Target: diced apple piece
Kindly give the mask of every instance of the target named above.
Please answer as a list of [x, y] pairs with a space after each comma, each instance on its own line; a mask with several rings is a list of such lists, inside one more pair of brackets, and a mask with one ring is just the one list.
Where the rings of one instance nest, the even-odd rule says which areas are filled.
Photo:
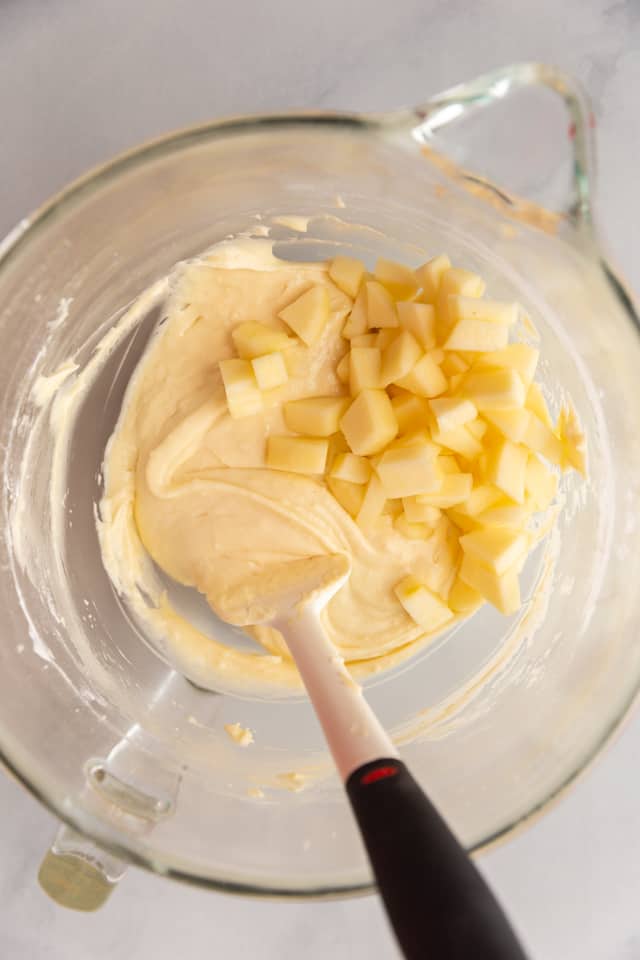
[[365, 494], [365, 486], [336, 478], [330, 477], [327, 480], [327, 486], [334, 497], [347, 513], [348, 513], [355, 519], [361, 509]]
[[522, 506], [508, 503], [501, 505], [494, 506], [478, 514], [475, 518], [476, 522], [482, 526], [487, 527], [515, 527], [524, 529], [531, 515], [531, 511], [527, 505]]
[[507, 303], [493, 300], [479, 299], [482, 295], [478, 293], [467, 296], [451, 293], [448, 300], [448, 315], [452, 323], [465, 320], [495, 323], [508, 328], [516, 322], [518, 314], [518, 306], [514, 303]]
[[508, 615], [515, 613], [520, 607], [520, 593], [518, 575], [515, 569], [511, 569], [501, 576], [497, 575], [469, 554], [464, 553], [462, 563], [458, 574], [460, 579], [469, 586], [476, 590], [502, 613]]
[[387, 497], [392, 498], [406, 497], [438, 490], [441, 486], [442, 476], [437, 464], [438, 447], [426, 440], [421, 443], [409, 446], [386, 449], [376, 467], [377, 474], [380, 478]]
[[430, 350], [436, 347], [436, 323], [434, 305], [415, 302], [401, 302], [396, 305], [400, 326], [412, 334], [424, 350]]
[[451, 454], [439, 454], [438, 464], [443, 474], [460, 474], [462, 471], [455, 456]]
[[337, 256], [329, 263], [329, 276], [336, 286], [353, 299], [355, 299], [360, 288], [365, 272], [365, 265], [359, 260], [351, 257], [343, 256]]
[[560, 413], [557, 429], [561, 440], [563, 451], [563, 457], [562, 468], [572, 467], [585, 477], [586, 471], [586, 439], [578, 419], [577, 415], [571, 406], [565, 406]]
[[234, 345], [239, 357], [248, 360], [285, 349], [294, 345], [296, 341], [284, 332], [256, 322], [245, 322], [238, 325], [230, 332]]
[[436, 507], [419, 502], [416, 496], [402, 498], [404, 513], [408, 522], [425, 524], [433, 530], [441, 517], [441, 511]]
[[301, 342], [302, 341], [291, 339], [294, 345], [283, 352], [289, 378], [305, 377], [309, 368], [309, 359], [310, 349]]
[[379, 478], [376, 474], [372, 474], [367, 484], [365, 493], [362, 504], [356, 518], [356, 522], [361, 528], [366, 529], [370, 528], [378, 519], [381, 515], [386, 501], [386, 495]]
[[371, 465], [366, 457], [360, 457], [350, 452], [337, 455], [330, 470], [330, 476], [338, 479], [347, 481], [358, 484], [364, 484], [368, 482], [371, 475]]
[[336, 432], [328, 438], [328, 449], [326, 467], [326, 469], [329, 473], [336, 459], [339, 455], [350, 451], [344, 435], [340, 432]]
[[447, 352], [441, 365], [443, 372], [448, 376], [464, 373], [469, 369], [469, 363], [461, 357], [458, 353], [451, 351]]
[[435, 304], [439, 289], [442, 276], [445, 272], [451, 268], [451, 263], [449, 259], [446, 255], [439, 255], [416, 269], [415, 274], [418, 283], [421, 288], [422, 292], [420, 296], [422, 300], [428, 304]]
[[267, 440], [266, 463], [268, 467], [278, 470], [303, 474], [324, 474], [328, 449], [328, 440], [305, 437], [271, 436]]
[[382, 284], [396, 300], [410, 300], [418, 291], [418, 283], [414, 271], [402, 264], [383, 258], [379, 258], [376, 264], [374, 275], [376, 280]]
[[424, 522], [413, 522], [409, 520], [405, 512], [403, 512], [395, 518], [394, 525], [398, 532], [408, 539], [413, 540], [428, 540], [433, 532], [433, 528]]
[[340, 425], [352, 452], [358, 455], [367, 456], [381, 452], [394, 438], [399, 430], [390, 400], [385, 391], [368, 389], [362, 391], [355, 399], [341, 420]]
[[535, 455], [531, 455], [527, 462], [525, 477], [525, 490], [537, 510], [546, 510], [556, 497], [558, 486], [558, 477], [542, 462]]
[[394, 328], [400, 325], [394, 301], [385, 287], [377, 281], [367, 281], [366, 286], [367, 308], [367, 323], [369, 329], [386, 328]]
[[406, 330], [402, 330], [386, 348], [382, 354], [381, 377], [381, 382], [383, 386], [399, 380], [406, 375], [413, 369], [423, 353], [422, 349], [415, 337]]
[[343, 397], [311, 397], [292, 401], [285, 403], [283, 409], [285, 422], [288, 428], [294, 432], [314, 437], [327, 437], [337, 432], [340, 428], [340, 420], [349, 405], [349, 398]]
[[461, 373], [462, 374], [456, 374], [450, 375], [449, 382], [450, 392], [457, 395], [458, 389], [464, 380], [465, 374]]
[[484, 419], [497, 428], [503, 436], [514, 443], [524, 442], [529, 428], [532, 414], [526, 409], [522, 407], [509, 408], [493, 410], [487, 410], [483, 412]]
[[523, 406], [525, 398], [525, 387], [518, 373], [510, 368], [493, 370], [473, 371], [466, 374], [459, 392], [473, 401], [479, 410], [498, 409], [508, 407]]
[[385, 515], [391, 516], [394, 520], [403, 513], [402, 500], [395, 498], [386, 498], [382, 513]]
[[516, 503], [523, 504], [525, 493], [525, 474], [529, 453], [526, 447], [512, 443], [506, 439], [501, 441], [489, 452], [486, 472], [488, 480], [501, 490]]
[[429, 405], [439, 429], [443, 431], [454, 429], [474, 420], [477, 416], [477, 409], [471, 401], [459, 398], [441, 398], [429, 400]]
[[453, 618], [452, 612], [449, 608], [439, 597], [413, 576], [408, 576], [398, 583], [394, 588], [396, 596], [408, 615], [420, 626], [428, 632], [434, 631], [442, 627]]
[[481, 352], [497, 350], [506, 347], [508, 340], [508, 329], [505, 325], [496, 322], [470, 319], [464, 319], [453, 322], [453, 327], [444, 344], [445, 350], [460, 350], [476, 352]]
[[480, 606], [484, 601], [483, 596], [476, 590], [467, 584], [458, 577], [450, 589], [448, 597], [448, 605], [453, 612], [460, 614], [467, 615]]
[[539, 357], [539, 350], [523, 343], [514, 343], [506, 346], [502, 349], [489, 352], [478, 358], [475, 364], [476, 369], [487, 368], [497, 368], [508, 367], [518, 372], [526, 388], [528, 389], [534, 377]]
[[479, 440], [483, 439], [488, 428], [488, 424], [479, 418], [466, 424], [466, 428], [473, 437]]
[[350, 377], [350, 352], [347, 352], [338, 363], [336, 367], [336, 375], [343, 384], [349, 383]]
[[465, 533], [477, 528], [478, 524], [476, 523], [475, 518], [470, 517], [461, 511], [461, 505], [447, 509], [447, 515], [460, 531], [465, 532]]
[[395, 340], [398, 335], [398, 328], [388, 328], [379, 330], [376, 334], [372, 334], [375, 338], [375, 344], [382, 352]]
[[367, 330], [367, 300], [365, 287], [362, 287], [356, 298], [351, 311], [342, 329], [342, 336], [347, 339], [351, 339], [355, 336], [365, 334]]
[[529, 410], [549, 428], [553, 430], [553, 424], [551, 416], [540, 385], [535, 381], [530, 384], [527, 394], [525, 406]]
[[440, 431], [434, 418], [431, 422], [431, 435], [434, 442], [464, 457], [469, 460], [473, 460], [481, 454], [483, 450], [481, 442], [474, 437], [469, 431], [466, 425], [461, 426], [451, 430], [444, 431]]
[[351, 339], [351, 348], [358, 347], [377, 347], [377, 333], [367, 333], [365, 334], [361, 334], [356, 336]]
[[250, 361], [238, 358], [231, 358], [219, 361], [219, 365], [224, 387], [228, 409], [232, 418], [238, 419], [257, 414], [262, 411], [263, 407], [262, 395], [256, 382]]
[[557, 466], [563, 466], [563, 444], [553, 431], [534, 415], [530, 414], [526, 432], [522, 442], [533, 451], [540, 454]]
[[309, 346], [315, 344], [319, 338], [329, 318], [329, 296], [327, 287], [323, 285], [314, 285], [280, 312], [278, 316]]
[[397, 420], [400, 434], [405, 434], [425, 428], [427, 423], [428, 406], [427, 401], [423, 398], [407, 392], [404, 392], [392, 398], [391, 402]]
[[489, 527], [463, 535], [459, 540], [460, 545], [465, 553], [474, 557], [499, 576], [505, 573], [519, 561], [528, 548], [529, 544], [529, 537], [519, 529], [515, 529], [507, 527]]
[[376, 347], [352, 347], [350, 359], [350, 391], [352, 396], [356, 396], [365, 389], [376, 389], [381, 387], [381, 362], [382, 358], [381, 351]]
[[397, 380], [395, 384], [419, 396], [430, 398], [437, 397], [447, 390], [447, 380], [440, 368], [434, 361], [430, 354], [426, 353], [416, 364], [410, 372]]
[[481, 298], [485, 289], [484, 280], [476, 274], [462, 268], [450, 268], [442, 274], [436, 302], [437, 332], [440, 343], [446, 340], [455, 321], [449, 314], [449, 298], [452, 294], [470, 298]]
[[287, 382], [288, 378], [287, 368], [282, 353], [275, 352], [251, 359], [251, 363], [256, 381], [258, 386], [261, 390], [270, 390], [282, 385]]
[[459, 473], [455, 474], [448, 474], [443, 477], [441, 487], [437, 492], [419, 495], [417, 499], [419, 504], [430, 505], [444, 510], [466, 501], [470, 495], [472, 490], [473, 478], [471, 474]]
[[473, 488], [468, 498], [458, 509], [471, 517], [473, 517], [494, 506], [503, 498], [503, 492], [491, 484], [479, 484]]

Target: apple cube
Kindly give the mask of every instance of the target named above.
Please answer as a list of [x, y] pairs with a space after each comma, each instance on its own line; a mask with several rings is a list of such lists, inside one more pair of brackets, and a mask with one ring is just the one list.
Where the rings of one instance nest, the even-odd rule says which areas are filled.
[[340, 420], [349, 404], [349, 399], [344, 397], [312, 397], [286, 402], [283, 407], [284, 419], [287, 427], [294, 432], [314, 437], [327, 437], [338, 432], [340, 428]]
[[509, 408], [493, 410], [487, 410], [483, 412], [484, 419], [497, 428], [502, 435], [514, 443], [524, 443], [529, 428], [532, 415], [528, 410], [522, 407]]
[[437, 464], [438, 448], [427, 440], [404, 447], [396, 447], [385, 450], [376, 466], [376, 471], [381, 480], [386, 496], [390, 498], [408, 497], [437, 490], [441, 487], [442, 477]]
[[337, 256], [330, 262], [328, 271], [331, 279], [343, 292], [353, 299], [355, 299], [360, 288], [365, 272], [365, 265], [359, 260], [351, 257], [343, 256]]
[[423, 353], [422, 349], [415, 337], [406, 330], [402, 330], [386, 348], [382, 354], [381, 377], [381, 384], [385, 385], [396, 382], [409, 373], [413, 369]]
[[483, 450], [482, 443], [470, 433], [467, 425], [460, 426], [454, 429], [444, 431], [440, 431], [434, 418], [431, 422], [431, 434], [433, 441], [439, 445], [464, 457], [468, 460], [473, 460], [481, 454]]
[[277, 436], [271, 436], [267, 439], [266, 460], [266, 465], [272, 469], [303, 474], [324, 474], [328, 450], [328, 441], [324, 439], [301, 437]]
[[537, 510], [546, 510], [556, 497], [558, 486], [558, 477], [543, 463], [536, 456], [531, 455], [527, 462], [525, 477], [525, 490]]
[[439, 508], [421, 502], [417, 496], [402, 498], [403, 510], [408, 522], [425, 524], [433, 530], [441, 517], [441, 512]]
[[451, 263], [449, 259], [446, 255], [440, 255], [433, 258], [415, 270], [416, 279], [422, 291], [419, 298], [428, 304], [434, 304], [438, 295], [442, 275], [451, 268]]
[[433, 528], [425, 522], [410, 522], [405, 512], [401, 512], [394, 520], [394, 526], [405, 538], [412, 540], [428, 540], [432, 534]]
[[398, 431], [398, 426], [389, 397], [384, 390], [365, 389], [355, 398], [341, 420], [340, 425], [352, 452], [358, 455], [367, 456], [379, 453], [393, 440]]
[[413, 576], [407, 576], [394, 587], [394, 591], [399, 601], [412, 620], [428, 632], [436, 631], [454, 618], [452, 612], [449, 608], [439, 597]]
[[377, 281], [367, 281], [366, 286], [367, 310], [367, 323], [369, 329], [386, 328], [394, 328], [400, 325], [394, 301], [385, 287]]
[[426, 427], [428, 411], [427, 401], [423, 398], [407, 392], [404, 392], [392, 398], [391, 402], [398, 425], [400, 434], [406, 434]]
[[436, 303], [437, 331], [438, 337], [441, 342], [447, 338], [455, 321], [449, 314], [449, 297], [454, 294], [469, 298], [481, 298], [485, 289], [484, 280], [476, 274], [462, 268], [451, 268], [442, 273]]
[[571, 406], [566, 406], [561, 410], [557, 428], [563, 448], [563, 455], [562, 468], [572, 467], [584, 476], [586, 472], [586, 439], [579, 422], [577, 415]]
[[300, 338], [303, 342], [310, 346], [318, 341], [329, 318], [329, 295], [327, 287], [323, 285], [314, 285], [281, 311], [278, 315]]
[[345, 385], [350, 381], [350, 352], [347, 352], [338, 363], [336, 367], [336, 377]]
[[467, 584], [458, 577], [454, 582], [448, 594], [448, 605], [453, 612], [463, 615], [468, 615], [480, 606], [484, 601], [484, 597], [476, 590]]
[[372, 474], [368, 482], [362, 503], [356, 518], [357, 525], [364, 529], [368, 529], [378, 520], [382, 513], [387, 498], [380, 480], [376, 474]]
[[494, 506], [503, 499], [503, 492], [491, 484], [477, 484], [472, 490], [466, 501], [457, 508], [467, 515], [473, 517]]
[[367, 308], [366, 289], [363, 287], [358, 294], [351, 311], [342, 329], [342, 336], [347, 339], [351, 339], [355, 336], [365, 334], [367, 330]]
[[455, 474], [448, 474], [443, 477], [441, 487], [437, 492], [418, 495], [418, 503], [437, 507], [442, 510], [453, 507], [467, 500], [472, 491], [473, 479], [472, 474], [459, 473]]
[[522, 530], [506, 527], [489, 527], [471, 532], [460, 537], [459, 542], [465, 554], [471, 555], [499, 576], [507, 572], [511, 567], [515, 566], [526, 552], [529, 545], [529, 538]]
[[295, 340], [282, 331], [274, 329], [263, 324], [254, 322], [245, 322], [237, 325], [230, 333], [239, 357], [248, 360], [285, 349], [295, 344]]
[[219, 365], [224, 387], [228, 409], [232, 418], [238, 419], [257, 414], [262, 411], [263, 407], [262, 395], [256, 381], [250, 361], [238, 358], [231, 358], [219, 361]]
[[337, 455], [330, 470], [330, 476], [338, 479], [347, 481], [358, 484], [364, 484], [368, 482], [371, 476], [371, 467], [370, 463], [366, 457], [360, 457], [350, 452], [346, 452], [341, 454]]
[[466, 428], [473, 437], [479, 440], [483, 440], [488, 428], [488, 424], [482, 419], [479, 418], [466, 424]]
[[518, 307], [516, 303], [507, 303], [493, 300], [479, 299], [482, 295], [478, 293], [467, 296], [451, 293], [447, 305], [448, 316], [451, 322], [470, 321], [487, 322], [508, 327], [512, 325], [517, 321], [518, 313]]
[[533, 451], [540, 454], [557, 466], [563, 466], [563, 444], [553, 431], [534, 415], [530, 414], [526, 432], [522, 442]]
[[455, 456], [451, 454], [444, 454], [440, 453], [438, 460], [438, 464], [443, 475], [446, 474], [457, 474], [462, 472], [462, 471]]
[[499, 368], [506, 367], [511, 368], [519, 374], [526, 388], [528, 389], [534, 377], [539, 357], [539, 350], [523, 343], [514, 343], [506, 346], [502, 349], [489, 352], [478, 358], [475, 365], [476, 369], [487, 368]]
[[461, 357], [458, 353], [449, 350], [446, 354], [441, 365], [444, 373], [448, 376], [464, 373], [469, 369], [469, 363]]
[[447, 390], [447, 380], [440, 368], [435, 362], [430, 354], [426, 353], [416, 364], [411, 371], [396, 381], [396, 385], [401, 387], [418, 396], [429, 398], [437, 397]]
[[529, 410], [549, 428], [553, 430], [553, 424], [551, 416], [540, 385], [534, 381], [529, 386], [526, 398], [525, 406]]
[[459, 350], [481, 352], [497, 350], [506, 346], [508, 342], [508, 329], [505, 325], [495, 322], [471, 319], [461, 319], [453, 322], [453, 327], [444, 343], [444, 349], [449, 350]]
[[516, 371], [511, 368], [493, 370], [472, 371], [466, 374], [460, 388], [460, 394], [470, 398], [479, 410], [497, 409], [524, 405], [525, 395], [525, 388], [522, 380]]
[[396, 305], [400, 326], [413, 335], [424, 350], [430, 350], [436, 346], [436, 323], [434, 305], [415, 302], [401, 302]]
[[529, 452], [525, 446], [515, 444], [505, 439], [498, 442], [489, 453], [486, 472], [487, 480], [501, 490], [516, 503], [523, 504], [525, 495], [525, 475]]
[[262, 390], [270, 390], [282, 385], [288, 381], [288, 373], [283, 354], [279, 352], [275, 352], [254, 358], [250, 361], [258, 387]]
[[377, 340], [378, 335], [375, 333], [366, 333], [357, 335], [351, 338], [351, 348], [358, 347], [379, 347]]
[[355, 519], [361, 508], [365, 494], [365, 486], [336, 478], [330, 477], [327, 480], [327, 485], [334, 498], [351, 517]]
[[365, 389], [376, 389], [381, 387], [381, 362], [382, 358], [381, 351], [376, 347], [352, 347], [350, 358], [350, 379], [349, 383], [351, 395], [356, 396]]
[[494, 506], [478, 514], [475, 518], [478, 524], [484, 527], [507, 527], [525, 529], [531, 514], [531, 511], [528, 505], [521, 506], [507, 503], [503, 503], [503, 505]]
[[396, 300], [410, 300], [418, 291], [418, 283], [414, 271], [402, 264], [383, 258], [379, 258], [374, 271], [375, 279], [382, 284]]
[[520, 593], [518, 576], [515, 567], [500, 576], [485, 566], [474, 556], [464, 552], [458, 576], [465, 583], [479, 593], [502, 613], [508, 615], [515, 613], [520, 607]]
[[387, 328], [379, 330], [375, 335], [375, 344], [382, 352], [395, 340], [398, 335], [398, 328]]
[[468, 423], [477, 417], [477, 409], [470, 400], [459, 398], [440, 398], [429, 400], [429, 406], [434, 416], [439, 430], [444, 431], [450, 430]]

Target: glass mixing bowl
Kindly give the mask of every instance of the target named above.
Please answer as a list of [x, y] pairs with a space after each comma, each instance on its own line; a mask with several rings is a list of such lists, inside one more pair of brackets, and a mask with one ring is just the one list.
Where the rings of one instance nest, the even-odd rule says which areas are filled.
[[[0, 747], [6, 765], [66, 823], [42, 869], [46, 884], [61, 864], [69, 875], [80, 865], [109, 885], [119, 878], [125, 861], [218, 888], [261, 894], [318, 895], [370, 890], [371, 874], [347, 804], [305, 697], [241, 697], [232, 691], [207, 692], [190, 682], [140, 631], [103, 570], [94, 522], [104, 447], [118, 413], [123, 390], [157, 315], [151, 309], [136, 328], [114, 335], [107, 350], [102, 340], [133, 298], [175, 264], [229, 235], [268, 223], [281, 257], [323, 257], [345, 249], [372, 261], [379, 253], [415, 264], [440, 251], [486, 276], [492, 295], [521, 300], [540, 329], [543, 379], [558, 406], [563, 387], [571, 394], [589, 439], [589, 482], [568, 478], [558, 528], [526, 567], [527, 604], [509, 620], [488, 609], [366, 687], [371, 704], [402, 745], [404, 758], [470, 850], [477, 850], [529, 818], [577, 776], [614, 730], [635, 696], [640, 680], [640, 608], [632, 569], [640, 510], [640, 344], [638, 318], [630, 299], [598, 251], [590, 215], [590, 121], [582, 96], [567, 79], [539, 65], [520, 65], [456, 88], [417, 108], [381, 116], [293, 115], [230, 120], [172, 135], [126, 154], [75, 183], [11, 233], [0, 250], [1, 436], [5, 475], [0, 584], [4, 621], [0, 658]], [[80, 370], [93, 363], [97, 373], [71, 424], [68, 419], [75, 375], [63, 366], [71, 358]], [[257, 742], [243, 751], [223, 731], [234, 720], [254, 729]], [[67, 449], [55, 441], [65, 424], [72, 441]], [[304, 234], [292, 215], [313, 217]], [[522, 200], [507, 190], [518, 186], [535, 199]], [[97, 905], [103, 894], [95, 893], [76, 905]], [[53, 405], [43, 401], [61, 383]], [[193, 610], [206, 630], [207, 613]]]

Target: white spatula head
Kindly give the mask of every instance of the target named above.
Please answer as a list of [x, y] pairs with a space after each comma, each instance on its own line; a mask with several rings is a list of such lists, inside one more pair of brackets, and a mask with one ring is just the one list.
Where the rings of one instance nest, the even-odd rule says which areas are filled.
[[221, 618], [231, 624], [239, 627], [269, 623], [294, 617], [298, 611], [312, 607], [320, 611], [347, 580], [351, 571], [350, 559], [341, 553], [309, 557], [284, 563], [275, 564], [245, 579], [219, 595], [207, 597], [210, 603]]

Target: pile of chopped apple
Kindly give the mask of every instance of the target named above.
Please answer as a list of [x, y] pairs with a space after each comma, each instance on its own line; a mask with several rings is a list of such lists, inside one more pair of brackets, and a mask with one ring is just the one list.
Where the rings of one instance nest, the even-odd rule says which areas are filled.
[[[353, 300], [342, 331], [346, 351], [335, 369], [343, 394], [294, 400], [284, 404], [284, 419], [289, 435], [268, 437], [265, 464], [272, 469], [311, 475], [324, 482], [340, 505], [364, 529], [391, 523], [402, 537], [427, 542], [431, 561], [408, 573], [395, 587], [396, 596], [410, 617], [428, 632], [437, 630], [457, 616], [468, 615], [486, 599], [506, 615], [520, 607], [519, 575], [535, 540], [530, 519], [550, 506], [556, 496], [559, 471], [572, 467], [585, 473], [585, 441], [572, 410], [563, 410], [554, 426], [540, 386], [534, 379], [540, 351], [518, 338], [521, 312], [517, 304], [484, 299], [485, 283], [479, 275], [456, 267], [443, 254], [415, 269], [381, 258], [372, 276], [359, 260], [338, 256], [328, 265], [331, 281]], [[299, 339], [311, 347], [318, 342], [330, 315], [327, 287], [318, 283], [278, 314], [295, 336], [257, 324], [240, 324], [232, 333], [238, 357], [220, 363], [230, 413], [235, 418], [260, 412], [263, 392], [287, 382], [286, 350]]]

